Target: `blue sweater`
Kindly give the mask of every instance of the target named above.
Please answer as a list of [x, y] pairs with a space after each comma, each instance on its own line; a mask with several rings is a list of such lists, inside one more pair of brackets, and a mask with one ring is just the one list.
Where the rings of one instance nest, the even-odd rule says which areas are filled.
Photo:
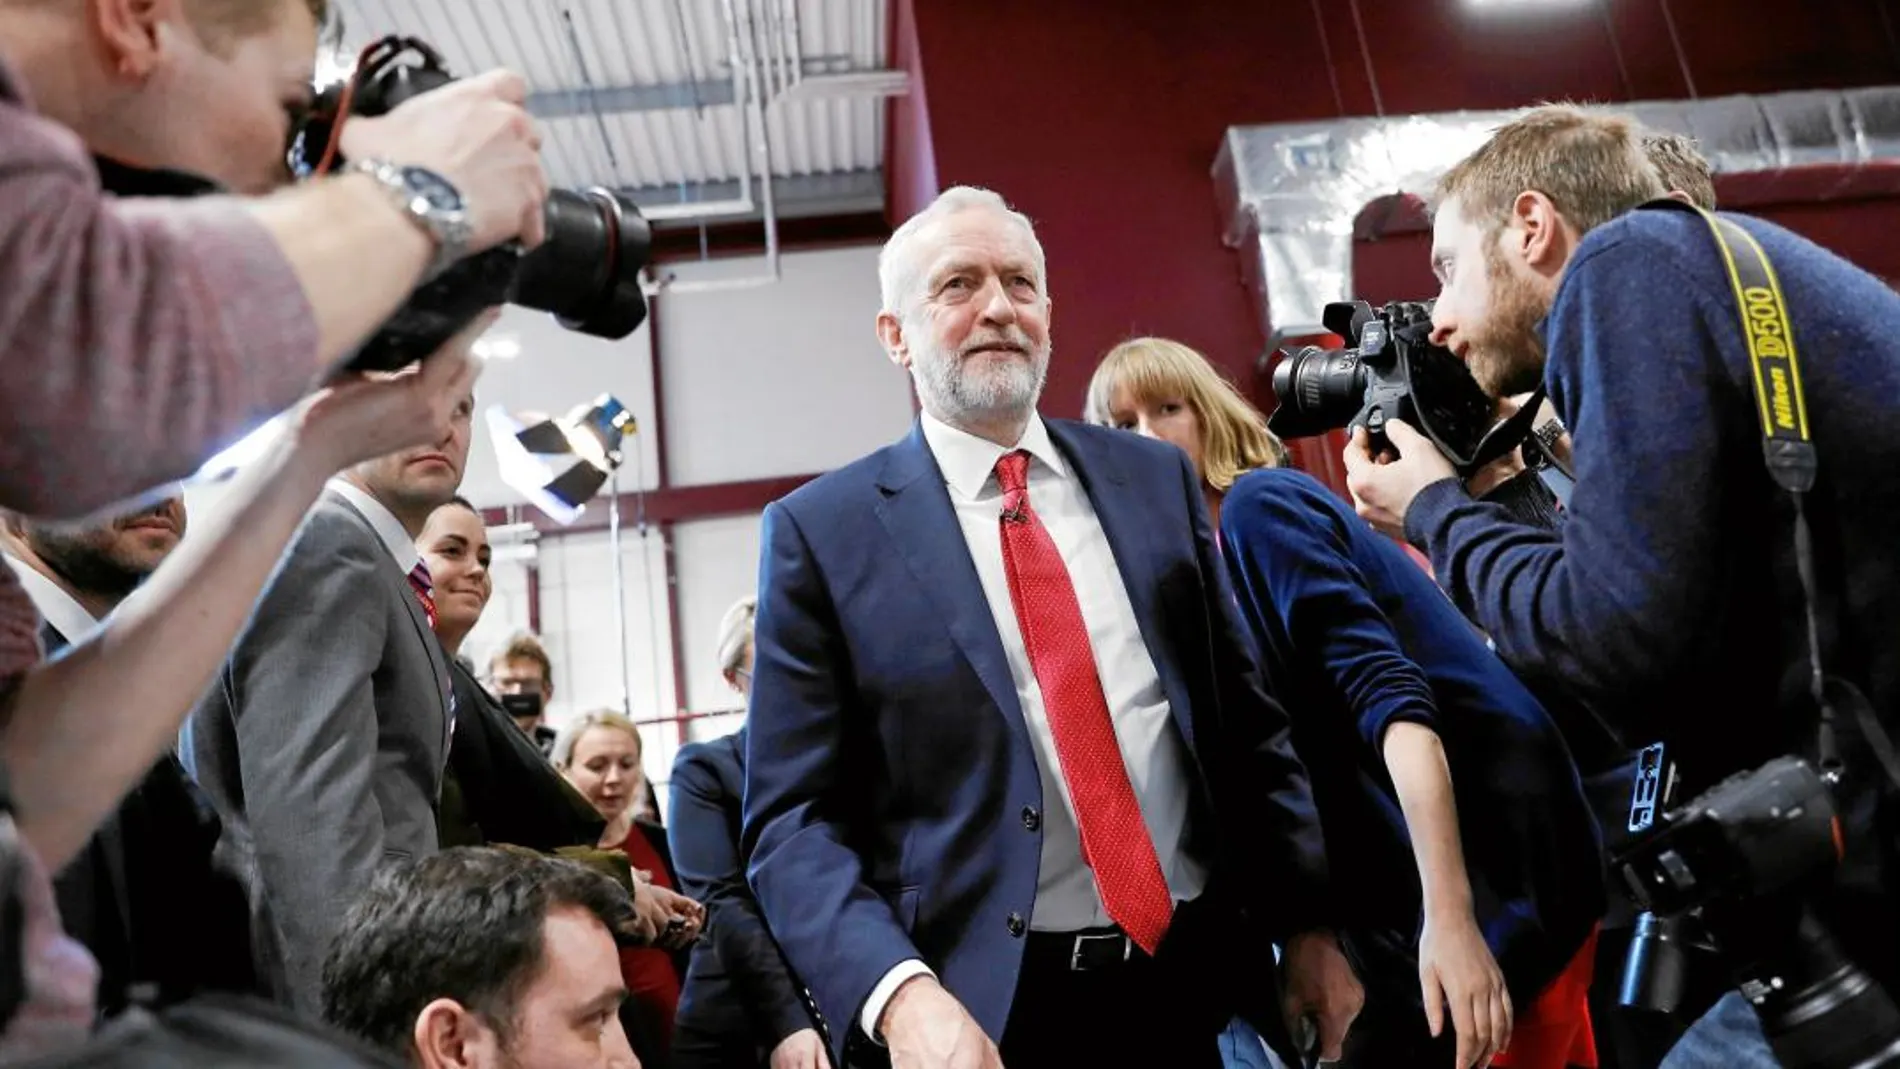
[[[1271, 678], [1292, 719], [1296, 749], [1308, 765], [1350, 938], [1363, 956], [1381, 951], [1414, 956], [1422, 897], [1406, 826], [1380, 751], [1386, 727], [1404, 719], [1432, 726], [1445, 744], [1477, 915], [1519, 1005], [1525, 1005], [1568, 962], [1603, 910], [1601, 860], [1595, 826], [1563, 738], [1538, 703], [1427, 576], [1398, 546], [1375, 533], [1333, 494], [1302, 472], [1270, 469], [1244, 475], [1224, 499], [1221, 518], [1223, 552], [1245, 617], [1271, 668]], [[1394, 993], [1417, 1000], [1416, 972], [1386, 963], [1373, 971], [1399, 981]]]
[[[1472, 502], [1454, 479], [1425, 488], [1406, 515], [1406, 536], [1429, 555], [1439, 580], [1521, 676], [1575, 695], [1635, 741], [1662, 736], [1674, 745], [1693, 788], [1785, 752], [1808, 752], [1813, 736], [1791, 548], [1791, 511], [1765, 472], [1744, 343], [1730, 283], [1704, 222], [1681, 212], [1639, 211], [1597, 228], [1580, 243], [1544, 324], [1548, 392], [1573, 437], [1577, 485], [1560, 532], [1524, 526], [1496, 506]], [[1772, 224], [1736, 216], [1768, 252], [1788, 302], [1821, 469], [1809, 508], [1821, 581], [1836, 604], [1822, 642], [1832, 671], [1858, 682], [1885, 717], [1900, 707], [1900, 593], [1894, 546], [1900, 535], [1900, 294], [1834, 255]], [[1849, 861], [1823, 913], [1864, 964], [1890, 983], [1900, 977], [1900, 902], [1879, 889], [1874, 821], [1881, 775], [1844, 724], [1849, 775], [1837, 797], [1847, 821]]]

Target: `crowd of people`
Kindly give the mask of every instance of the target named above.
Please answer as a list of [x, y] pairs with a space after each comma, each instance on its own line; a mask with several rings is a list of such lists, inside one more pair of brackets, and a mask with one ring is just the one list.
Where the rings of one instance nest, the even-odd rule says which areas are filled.
[[[482, 513], [461, 496], [485, 312], [432, 355], [391, 374], [349, 371], [348, 357], [422, 283], [461, 254], [542, 237], [547, 186], [521, 77], [499, 71], [454, 82], [340, 130], [348, 170], [291, 184], [282, 150], [309, 97], [325, 0], [0, 1], [0, 359], [9, 368], [0, 475], [0, 1061], [82, 1067], [162, 1044], [287, 1066], [1017, 1069], [1078, 1065], [1683, 1069], [1770, 1066], [1831, 1028], [1878, 1066], [1886, 1017], [1783, 1005], [1806, 990], [1788, 962], [1723, 943], [1743, 931], [1838, 937], [1859, 1007], [1900, 985], [1888, 725], [1900, 701], [1890, 548], [1900, 294], [1833, 254], [1761, 219], [1716, 214], [1710, 169], [1690, 141], [1606, 112], [1543, 106], [1502, 127], [1434, 189], [1432, 342], [1463, 360], [1502, 418], [1538, 405], [1536, 444], [1466, 472], [1403, 418], [1350, 439], [1347, 500], [1290, 466], [1259, 411], [1199, 351], [1166, 337], [1133, 337], [1098, 357], [1079, 421], [1042, 414], [1053, 337], [1046, 257], [1032, 222], [994, 191], [955, 186], [896, 227], [880, 254], [877, 336], [921, 407], [907, 437], [815, 480], [765, 509], [757, 589], [720, 622], [718, 667], [748, 711], [740, 731], [681, 748], [661, 807], [636, 723], [612, 709], [550, 717], [555, 659], [524, 635], [477, 663], [467, 645], [493, 591]], [[1660, 740], [1687, 795], [1790, 754], [1826, 772], [1834, 865], [1704, 889], [1709, 957], [1667, 1015], [1621, 1006], [1615, 994], [1636, 911], [1617, 868], [1645, 747]], [[259, 420], [283, 412], [285, 430], [204, 515], [188, 516], [176, 482]], [[202, 176], [222, 192], [184, 200], [107, 196], [100, 169]]]

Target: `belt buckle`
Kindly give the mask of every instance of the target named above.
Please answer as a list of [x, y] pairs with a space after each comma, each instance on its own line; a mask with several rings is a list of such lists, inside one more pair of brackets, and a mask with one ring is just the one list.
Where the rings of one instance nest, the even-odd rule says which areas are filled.
[[1071, 952], [1070, 970], [1074, 972], [1090, 971], [1092, 967], [1083, 960], [1084, 948], [1091, 944], [1117, 940], [1121, 946], [1121, 961], [1125, 963], [1130, 960], [1132, 953], [1132, 940], [1123, 933], [1114, 933], [1077, 935]]

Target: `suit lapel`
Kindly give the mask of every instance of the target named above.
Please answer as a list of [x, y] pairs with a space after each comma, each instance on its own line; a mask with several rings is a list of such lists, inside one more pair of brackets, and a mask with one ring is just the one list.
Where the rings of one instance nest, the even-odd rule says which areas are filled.
[[400, 598], [429, 662], [431, 675], [436, 684], [432, 689], [436, 698], [442, 726], [442, 757], [445, 763], [453, 730], [450, 693], [451, 683], [446, 660], [439, 641], [428, 624], [426, 615], [406, 576], [398, 576], [402, 589]]
[[382, 539], [371, 522], [346, 497], [326, 489], [324, 498], [345, 508], [383, 552], [391, 567], [395, 591], [426, 655], [435, 684], [432, 688], [442, 727], [441, 756], [445, 764], [453, 728], [450, 701], [451, 682], [446, 659], [413, 587], [394, 559], [389, 558]]
[[876, 512], [918, 584], [943, 621], [949, 633], [1020, 740], [1027, 746], [1029, 739], [1017, 692], [992, 614], [941, 473], [918, 427], [909, 436], [891, 449], [888, 462], [877, 483], [883, 496]]
[[1158, 511], [1147, 486], [1131, 486], [1120, 466], [1092, 449], [1086, 439], [1063, 421], [1044, 420], [1052, 440], [1076, 472], [1110, 546], [1142, 636], [1180, 729], [1191, 752], [1194, 740], [1188, 701], [1168, 640], [1170, 628], [1162, 623], [1156, 597], [1159, 585], [1158, 563], [1167, 549], [1159, 526], [1173, 510]]

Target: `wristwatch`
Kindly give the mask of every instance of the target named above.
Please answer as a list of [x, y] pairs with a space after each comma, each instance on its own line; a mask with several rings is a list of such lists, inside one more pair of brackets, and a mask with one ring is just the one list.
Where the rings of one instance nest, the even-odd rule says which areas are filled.
[[422, 279], [428, 281], [465, 255], [472, 230], [467, 208], [459, 190], [443, 176], [426, 168], [371, 159], [352, 161], [346, 171], [368, 175], [386, 192], [393, 204], [426, 233], [435, 244], [436, 253]]

